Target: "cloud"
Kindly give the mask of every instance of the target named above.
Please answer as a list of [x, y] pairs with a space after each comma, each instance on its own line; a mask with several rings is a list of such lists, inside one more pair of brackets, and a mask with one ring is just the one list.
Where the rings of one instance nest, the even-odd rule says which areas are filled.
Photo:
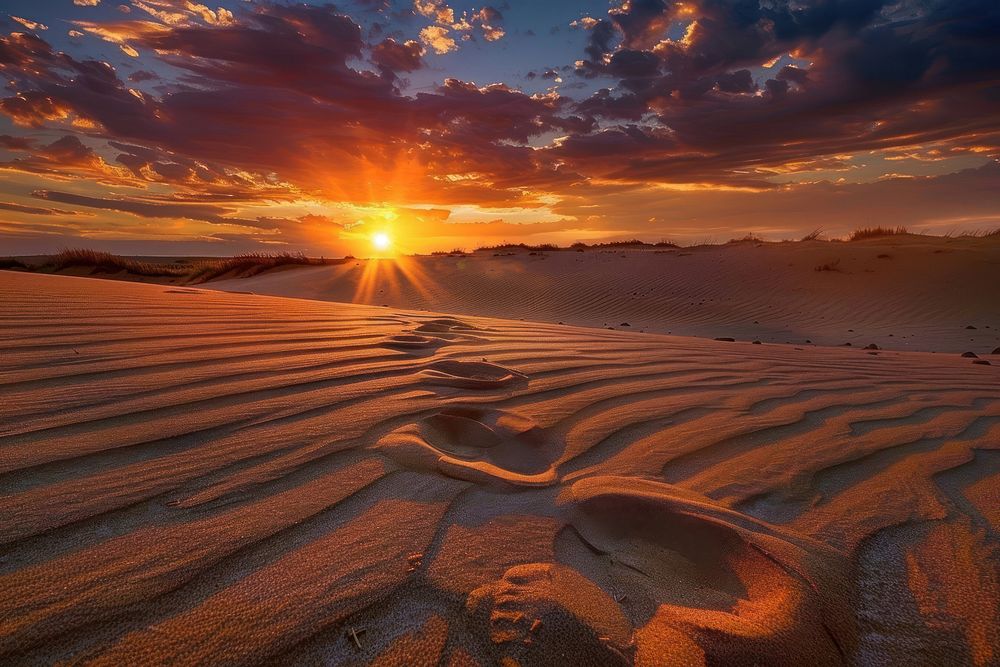
[[869, 183], [840, 183], [824, 181], [757, 192], [718, 189], [670, 190], [655, 186], [581, 185], [553, 209], [555, 213], [574, 219], [594, 232], [594, 237], [617, 238], [668, 238], [681, 243], [724, 241], [739, 232], [753, 231], [771, 240], [796, 239], [819, 227], [832, 237], [844, 237], [865, 221], [890, 226], [902, 225], [938, 234], [973, 229], [978, 220], [982, 229], [995, 229], [1000, 212], [1000, 165], [994, 164], [940, 176], [882, 180]]
[[4, 202], [0, 201], [0, 210], [4, 210], [19, 213], [34, 215], [52, 215], [71, 216], [76, 212], [62, 209], [34, 207], [26, 206], [10, 202]]
[[424, 54], [424, 50], [418, 42], [411, 40], [401, 43], [392, 38], [386, 38], [372, 49], [372, 59], [375, 64], [386, 71], [397, 72], [410, 72], [420, 69], [423, 65], [422, 58]]
[[442, 55], [457, 50], [457, 45], [454, 39], [450, 37], [449, 29], [435, 24], [421, 29], [420, 34], [420, 38], [423, 43], [430, 48], [437, 54]]
[[46, 145], [24, 149], [28, 154], [6, 162], [0, 162], [0, 170], [4, 170], [42, 175], [63, 180], [75, 178], [89, 178], [104, 184], [127, 184], [132, 181], [124, 170], [109, 164], [92, 149], [84, 144], [75, 135], [67, 135]]
[[128, 75], [128, 80], [136, 83], [160, 79], [160, 76], [154, 72], [143, 70], [137, 70]]
[[14, 21], [20, 24], [29, 30], [38, 31], [48, 30], [48, 26], [38, 22], [32, 21], [28, 19], [13, 15], [9, 17]]
[[11, 117], [15, 124], [24, 126], [40, 128], [44, 125], [46, 121], [58, 120], [68, 117], [73, 108], [68, 105], [63, 104], [39, 91], [24, 91], [11, 97], [0, 99], [0, 111]]
[[413, 0], [414, 12], [433, 21], [433, 25], [422, 28], [419, 35], [422, 42], [438, 55], [458, 50], [458, 44], [452, 34], [457, 35], [461, 41], [471, 41], [474, 34], [480, 34], [486, 42], [500, 41], [507, 33], [502, 26], [503, 14], [494, 6], [486, 6], [474, 11], [463, 11], [460, 15], [444, 0]]
[[267, 219], [252, 219], [231, 217], [234, 208], [206, 203], [171, 200], [170, 198], [96, 197], [65, 192], [46, 190], [37, 190], [32, 192], [32, 196], [43, 200], [78, 206], [122, 212], [144, 218], [183, 219], [201, 221], [221, 225], [228, 225], [261, 229], [270, 229], [271, 225]]
[[[106, 135], [134, 146], [157, 147], [173, 156], [168, 160], [147, 161], [136, 156], [118, 158], [136, 178], [196, 187], [192, 163], [226, 165], [214, 171], [239, 175], [247, 190], [279, 184], [316, 196], [351, 202], [415, 197], [420, 201], [517, 202], [529, 205], [536, 201], [516, 175], [537, 175], [536, 184], [572, 178], [572, 173], [537, 163], [541, 154], [519, 144], [548, 131], [586, 128], [588, 120], [564, 112], [566, 101], [558, 96], [531, 96], [502, 84], [479, 87], [449, 79], [430, 92], [405, 97], [396, 89], [395, 71], [409, 71], [418, 66], [419, 43], [385, 40], [371, 50], [372, 61], [383, 74], [350, 67], [347, 62], [366, 53], [359, 25], [328, 7], [262, 5], [229, 27], [192, 24], [172, 26], [142, 21], [78, 25], [111, 41], [124, 40], [157, 54], [174, 68], [187, 72], [186, 85], [165, 87], [162, 96], [130, 89], [108, 65], [55, 53], [40, 39], [20, 48], [21, 93], [4, 101], [8, 112], [27, 124], [84, 119]], [[42, 103], [18, 102], [18, 97], [37, 99]]]
[[[761, 188], [760, 175], [785, 164], [841, 153], [876, 150], [943, 140], [958, 142], [973, 134], [988, 138], [1000, 130], [1000, 98], [996, 94], [1000, 49], [986, 37], [990, 26], [1000, 25], [1000, 8], [983, 0], [886, 3], [875, 0], [826, 0], [800, 5], [781, 3], [724, 3], [713, 0], [698, 0], [679, 5], [652, 0], [630, 2], [610, 11], [607, 18], [580, 22], [590, 33], [586, 56], [577, 69], [584, 76], [614, 78], [616, 83], [582, 102], [577, 110], [614, 122], [637, 122], [650, 117], [654, 127], [668, 128], [677, 140], [672, 146], [648, 144], [606, 172], [607, 178], [636, 182], [743, 184]], [[792, 53], [795, 61], [776, 72], [761, 67]]]
[[13, 151], [25, 151], [31, 149], [35, 143], [32, 140], [26, 137], [16, 137], [9, 135], [0, 135], [0, 147]]

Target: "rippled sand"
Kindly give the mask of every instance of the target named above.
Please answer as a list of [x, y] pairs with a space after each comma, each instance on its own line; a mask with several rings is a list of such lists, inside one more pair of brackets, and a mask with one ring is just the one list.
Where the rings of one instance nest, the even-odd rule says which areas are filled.
[[359, 260], [337, 265], [270, 272], [250, 278], [210, 282], [205, 287], [281, 296], [404, 307], [450, 313], [542, 321], [592, 327], [779, 343], [865, 346], [873, 343], [893, 350], [988, 353], [1000, 346], [1000, 235], [984, 238], [946, 238], [908, 235], [853, 242], [744, 243], [664, 250], [520, 252], [478, 252], [463, 256], [427, 256], [389, 260]]
[[0, 272], [0, 664], [253, 664], [524, 665], [873, 664], [996, 664], [1000, 659], [1000, 490], [1000, 366], [943, 354], [728, 342], [64, 277]]

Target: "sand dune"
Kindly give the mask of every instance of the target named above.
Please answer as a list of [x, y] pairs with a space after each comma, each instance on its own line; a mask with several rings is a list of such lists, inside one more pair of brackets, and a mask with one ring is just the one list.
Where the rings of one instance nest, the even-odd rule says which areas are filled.
[[873, 343], [886, 349], [988, 353], [1000, 345], [1000, 237], [947, 239], [910, 235], [848, 243], [822, 242], [767, 244], [746, 243], [666, 250], [507, 253], [477, 252], [464, 257], [426, 256], [394, 261], [359, 260], [341, 265], [291, 269], [248, 278], [210, 283], [206, 287], [271, 295], [360, 303], [596, 327], [782, 343], [865, 346]]
[[[0, 273], [0, 610], [0, 663], [493, 665], [507, 660], [538, 665], [857, 664], [996, 664], [1000, 659], [1000, 514], [1000, 365], [977, 365], [956, 355], [737, 343], [64, 277]], [[642, 262], [708, 262], [697, 257], [650, 257]], [[578, 260], [569, 252], [543, 261], [549, 266]], [[581, 260], [632, 265], [616, 256]], [[511, 266], [535, 259], [501, 258]]]

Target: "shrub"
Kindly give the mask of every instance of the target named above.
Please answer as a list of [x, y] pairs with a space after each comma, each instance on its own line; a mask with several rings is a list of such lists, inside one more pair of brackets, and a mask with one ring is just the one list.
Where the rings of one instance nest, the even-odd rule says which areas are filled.
[[531, 245], [523, 243], [511, 244], [513, 243], [504, 243], [490, 246], [483, 246], [476, 248], [476, 251], [499, 251], [520, 249], [524, 250], [539, 251], [552, 251], [563, 250], [557, 245], [548, 243], [537, 245]]
[[740, 243], [764, 243], [764, 240], [758, 236], [752, 233], [751, 233], [741, 238], [736, 238], [730, 239], [727, 243], [731, 244]]
[[75, 267], [88, 267], [98, 273], [117, 273], [123, 271], [142, 276], [159, 277], [179, 277], [188, 273], [185, 268], [147, 262], [143, 262], [105, 252], [86, 249], [66, 249], [51, 258], [46, 267], [52, 270], [57, 271]]
[[27, 270], [28, 266], [18, 260], [11, 258], [0, 258], [0, 270]]
[[145, 262], [104, 252], [86, 249], [67, 249], [52, 257], [42, 270], [57, 271], [77, 267], [91, 268], [93, 273], [117, 273], [122, 271], [141, 276], [181, 278], [190, 283], [201, 283], [230, 274], [242, 277], [248, 277], [283, 265], [311, 265], [338, 264], [350, 261], [351, 257], [327, 260], [310, 258], [301, 253], [248, 253], [226, 258], [217, 258], [182, 262], [177, 260], [161, 263]]
[[274, 254], [255, 252], [238, 255], [231, 257], [206, 260], [196, 265], [187, 276], [189, 282], [199, 283], [209, 281], [223, 276], [232, 273], [240, 277], [247, 277], [255, 275], [267, 270], [286, 265], [321, 265], [329, 262], [309, 258], [301, 253], [278, 253]]
[[904, 226], [898, 226], [894, 228], [877, 226], [878, 227], [866, 227], [857, 229], [849, 236], [849, 241], [856, 241], [898, 235], [904, 235], [909, 232]]

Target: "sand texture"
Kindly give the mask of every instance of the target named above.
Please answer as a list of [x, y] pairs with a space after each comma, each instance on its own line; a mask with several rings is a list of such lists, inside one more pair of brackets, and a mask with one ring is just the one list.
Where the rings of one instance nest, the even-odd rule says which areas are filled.
[[[761, 248], [748, 246], [730, 259], [649, 254], [633, 261], [612, 254], [426, 259], [471, 277], [457, 281], [443, 267], [430, 291], [409, 310], [65, 277], [0, 272], [0, 664], [216, 665], [1000, 665], [1000, 363], [986, 366], [999, 313], [982, 305], [987, 295], [921, 282], [928, 303], [917, 303], [890, 267], [931, 264], [932, 249], [871, 247], [856, 251], [876, 272], [814, 272], [815, 257], [788, 259], [801, 269], [803, 285], [787, 284], [783, 269], [759, 277], [740, 306], [720, 300]], [[854, 324], [866, 344], [879, 325], [933, 346], [939, 353], [775, 344], [642, 334], [632, 300], [609, 296], [642, 261], [720, 274], [700, 287], [706, 306], [732, 311], [731, 335], [739, 322], [780, 322], [794, 329]], [[365, 268], [326, 267], [279, 272], [233, 290], [282, 292], [287, 279], [331, 299], [357, 287], [335, 272]], [[530, 318], [533, 312], [583, 321], [603, 309], [618, 331], [440, 313], [479, 290], [482, 310]], [[851, 298], [807, 309], [796, 289], [886, 280], [878, 302], [861, 309]], [[641, 267], [635, 272], [662, 296], [649, 322], [688, 312], [692, 331], [700, 326], [695, 310], [672, 309], [684, 269], [671, 269], [651, 283]], [[558, 287], [530, 302], [518, 286], [483, 296], [490, 266], [511, 276], [520, 262], [535, 289], [563, 275]], [[996, 275], [996, 253], [954, 246], [969, 274]], [[981, 335], [978, 360], [954, 354], [969, 344], [941, 332], [969, 324], [955, 336]], [[592, 263], [566, 280], [576, 260]], [[763, 319], [769, 304], [784, 317]]]
[[262, 294], [430, 310], [441, 312], [714, 338], [722, 337], [778, 343], [866, 346], [873, 343], [891, 350], [988, 353], [1000, 345], [1000, 238], [948, 238], [906, 235], [855, 242], [755, 243], [639, 251], [478, 252], [462, 256], [425, 256], [396, 261], [357, 260], [340, 265], [275, 271], [251, 278], [210, 282], [205, 287]]

